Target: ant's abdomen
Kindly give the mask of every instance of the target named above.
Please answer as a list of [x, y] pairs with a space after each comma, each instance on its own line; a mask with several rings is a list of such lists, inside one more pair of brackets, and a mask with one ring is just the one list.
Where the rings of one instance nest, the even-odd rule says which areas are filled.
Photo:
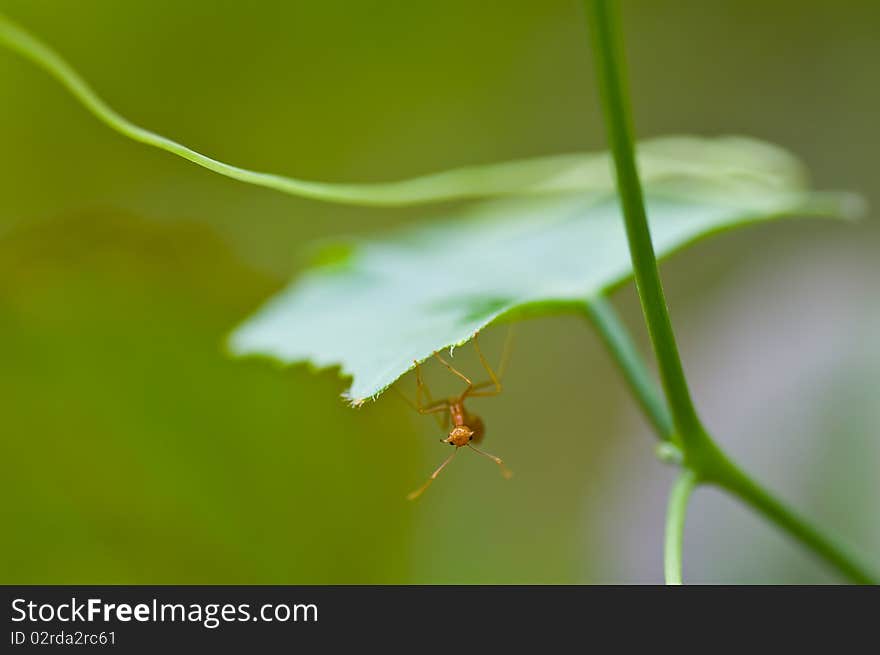
[[469, 415], [467, 418], [467, 425], [473, 432], [471, 440], [476, 443], [480, 442], [484, 436], [485, 432], [485, 425], [483, 421], [480, 417], [473, 415]]

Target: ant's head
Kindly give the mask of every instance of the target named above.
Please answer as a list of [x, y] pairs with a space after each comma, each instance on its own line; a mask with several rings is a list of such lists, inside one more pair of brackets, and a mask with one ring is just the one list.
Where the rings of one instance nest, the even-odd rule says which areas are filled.
[[465, 425], [455, 426], [443, 442], [448, 443], [457, 447], [462, 447], [469, 443], [474, 435], [474, 431]]

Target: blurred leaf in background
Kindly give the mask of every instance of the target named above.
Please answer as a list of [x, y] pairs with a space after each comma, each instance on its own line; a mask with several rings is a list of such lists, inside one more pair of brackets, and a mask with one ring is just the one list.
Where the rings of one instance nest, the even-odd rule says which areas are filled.
[[4, 358], [0, 382], [3, 398], [3, 524], [15, 526], [4, 538], [4, 580], [9, 582], [166, 581], [372, 581], [401, 578], [407, 570], [407, 516], [397, 500], [406, 481], [401, 465], [389, 470], [388, 463], [413, 450], [402, 431], [390, 453], [373, 449], [362, 433], [376, 428], [377, 417], [336, 411], [338, 386], [328, 374], [301, 385], [267, 367], [232, 364], [218, 355], [218, 347], [230, 320], [272, 287], [266, 277], [242, 265], [209, 231], [187, 224], [161, 226], [121, 214], [87, 213], [74, 218], [15, 231], [3, 240], [0, 257]]

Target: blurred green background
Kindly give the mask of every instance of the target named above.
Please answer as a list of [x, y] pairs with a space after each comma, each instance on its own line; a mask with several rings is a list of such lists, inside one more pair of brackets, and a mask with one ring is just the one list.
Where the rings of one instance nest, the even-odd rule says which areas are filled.
[[[433, 423], [390, 394], [357, 411], [345, 407], [336, 374], [226, 359], [221, 344], [231, 329], [302, 267], [308, 241], [341, 234], [374, 234], [438, 211], [345, 208], [310, 202], [239, 184], [125, 140], [101, 125], [44, 74], [5, 50], [0, 55], [0, 583], [521, 583], [660, 582], [663, 512], [671, 471], [654, 461], [652, 437], [588, 325], [568, 316], [523, 323], [502, 397], [478, 401], [489, 428], [486, 448], [503, 456], [517, 474], [508, 484], [483, 459], [461, 456], [418, 504], [403, 499], [446, 456]], [[136, 122], [233, 164], [312, 179], [347, 181], [385, 180], [467, 164], [604, 146], [582, 14], [574, 0], [436, 1], [0, 0], [0, 9], [57, 48], [116, 109]], [[880, 563], [880, 290], [880, 238], [873, 213], [860, 225], [788, 221], [713, 238], [663, 265], [669, 301], [698, 405], [722, 443], [772, 489]], [[856, 189], [878, 208], [880, 4], [869, 2], [687, 1], [622, 2], [638, 134], [748, 134], [780, 144], [804, 158], [818, 187]], [[685, 579], [692, 582], [825, 582], [837, 579], [774, 530], [721, 493], [699, 491], [686, 526]], [[614, 299], [643, 344], [644, 336], [634, 292], [625, 288]], [[487, 333], [486, 348], [498, 352], [502, 330]]]

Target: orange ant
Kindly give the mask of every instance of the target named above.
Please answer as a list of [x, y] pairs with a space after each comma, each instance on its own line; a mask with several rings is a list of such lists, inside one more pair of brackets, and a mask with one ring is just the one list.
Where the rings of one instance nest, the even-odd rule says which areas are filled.
[[445, 413], [444, 418], [436, 417], [441, 428], [448, 431], [450, 418], [453, 428], [441, 442], [452, 445], [454, 450], [432, 474], [424, 484], [406, 497], [410, 500], [416, 500], [439, 475], [452, 460], [460, 448], [466, 447], [495, 462], [500, 468], [503, 476], [508, 479], [513, 475], [500, 458], [476, 448], [472, 443], [479, 443], [485, 434], [485, 425], [481, 418], [467, 411], [464, 405], [465, 399], [470, 398], [495, 396], [502, 391], [501, 379], [508, 359], [511, 333], [508, 333], [497, 375], [489, 365], [478, 344], [477, 335], [472, 340], [480, 361], [491, 379], [475, 384], [436, 352], [433, 355], [442, 365], [466, 384], [465, 388], [459, 395], [441, 400], [434, 401], [422, 378], [420, 364], [415, 361], [417, 387], [416, 404], [412, 403], [398, 390], [406, 402], [421, 414], [432, 414]]

